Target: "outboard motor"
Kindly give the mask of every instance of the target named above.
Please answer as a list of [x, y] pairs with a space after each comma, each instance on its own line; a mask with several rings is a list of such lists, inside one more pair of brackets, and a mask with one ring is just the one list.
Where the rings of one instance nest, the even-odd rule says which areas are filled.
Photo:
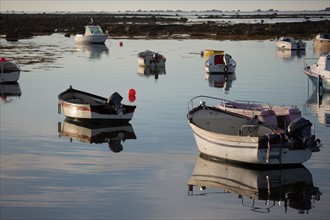
[[121, 102], [123, 98], [119, 93], [116, 92], [112, 94], [108, 100], [108, 104], [111, 106], [120, 107], [121, 103]]
[[316, 151], [317, 147], [317, 144], [315, 140], [315, 136], [311, 134], [311, 128], [312, 124], [310, 121], [303, 118], [297, 118], [297, 119], [291, 122], [288, 127], [288, 136], [290, 137], [302, 145], [301, 147], [305, 148], [309, 148], [313, 151]]

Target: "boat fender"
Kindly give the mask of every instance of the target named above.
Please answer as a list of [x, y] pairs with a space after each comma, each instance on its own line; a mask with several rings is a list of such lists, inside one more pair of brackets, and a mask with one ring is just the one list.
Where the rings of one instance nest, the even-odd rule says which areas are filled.
[[120, 107], [121, 103], [121, 102], [123, 98], [119, 93], [116, 92], [112, 94], [109, 98], [107, 103], [111, 106]]

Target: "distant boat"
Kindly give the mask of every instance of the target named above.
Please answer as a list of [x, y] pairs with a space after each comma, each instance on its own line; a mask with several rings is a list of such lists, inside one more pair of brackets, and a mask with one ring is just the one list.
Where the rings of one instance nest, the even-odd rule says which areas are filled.
[[[187, 118], [193, 132], [198, 148], [200, 152], [214, 158], [220, 158], [231, 162], [252, 164], [268, 166], [302, 164], [311, 158], [313, 152], [319, 152], [320, 142], [315, 136], [312, 131], [312, 123], [304, 118], [300, 117], [298, 112], [293, 108], [277, 106], [270, 106], [266, 109], [262, 104], [259, 109], [258, 105], [246, 103], [237, 103], [218, 98], [206, 96], [196, 96], [188, 102], [188, 111]], [[201, 98], [199, 106], [194, 104]], [[211, 102], [206, 105], [206, 100]], [[209, 104], [215, 102], [215, 104]]]
[[207, 73], [214, 74], [230, 74], [235, 72], [236, 68], [236, 63], [232, 56], [228, 54], [214, 54], [216, 55], [211, 55], [207, 61], [205, 63], [205, 70]]
[[14, 61], [7, 60], [7, 59], [3, 57], [1, 58], [0, 59], [0, 83], [13, 83], [18, 81], [20, 77], [20, 73], [21, 71], [19, 65]]
[[308, 65], [307, 62], [309, 60], [316, 60], [312, 58], [309, 59], [305, 59], [305, 67], [303, 68], [303, 72], [309, 77], [316, 86], [319, 86], [325, 90], [330, 91], [330, 52], [329, 54], [325, 54], [320, 56], [317, 61], [317, 62], [311, 65]]
[[317, 34], [313, 40], [314, 45], [330, 46], [330, 33], [321, 33]]
[[131, 124], [127, 123], [122, 124], [118, 125], [114, 125], [107, 123], [95, 123], [81, 122], [73, 121], [67, 118], [66, 118], [62, 124], [60, 122], [58, 126], [59, 137], [66, 137], [70, 138], [70, 140], [74, 139], [79, 141], [83, 143], [98, 144], [107, 143], [111, 151], [115, 152], [119, 152], [123, 150], [122, 142], [123, 142], [129, 139], [137, 139], [133, 128]]
[[215, 55], [222, 55], [225, 53], [223, 52], [225, 51], [221, 50], [206, 49], [202, 51], [201, 54], [205, 59], [209, 59], [210, 56]]
[[59, 113], [62, 109], [65, 116], [73, 120], [82, 121], [87, 121], [102, 122], [107, 121], [115, 123], [126, 123], [132, 119], [136, 106], [130, 105], [126, 105], [121, 103], [122, 97], [116, 92], [111, 95], [109, 99], [104, 98], [93, 94], [78, 90], [74, 89], [70, 86], [70, 88], [63, 92], [58, 95], [59, 103]]
[[[228, 198], [228, 193], [231, 193], [240, 200], [240, 204], [249, 210], [256, 212], [269, 214], [273, 206], [278, 214], [278, 210], [275, 206], [282, 206], [283, 212], [287, 213], [290, 208], [301, 213], [309, 213], [309, 210], [315, 207], [316, 201], [320, 200], [322, 194], [317, 186], [316, 188], [313, 183], [313, 177], [310, 171], [302, 165], [300, 166], [265, 169], [258, 169], [254, 167], [244, 166], [239, 166], [232, 164], [208, 159], [205, 155], [201, 154], [196, 160], [194, 169], [190, 178], [187, 183], [189, 196], [198, 196], [203, 195], [204, 201], [209, 196], [226, 196], [221, 199]], [[198, 190], [194, 191], [195, 186]]]
[[96, 25], [88, 25], [86, 26], [85, 27], [85, 33], [83, 34], [77, 34], [75, 37], [75, 39], [76, 43], [89, 44], [104, 44], [106, 40], [108, 37], [107, 35], [103, 33], [103, 31], [100, 26]]
[[146, 51], [139, 52], [138, 55], [138, 64], [141, 66], [145, 66], [154, 68], [155, 67], [165, 67], [166, 59], [163, 55], [149, 50], [144, 50]]
[[278, 49], [291, 50], [305, 50], [306, 48], [306, 42], [305, 42], [301, 40], [295, 40], [294, 38], [290, 37], [283, 36], [285, 37], [280, 37], [276, 42], [277, 47]]

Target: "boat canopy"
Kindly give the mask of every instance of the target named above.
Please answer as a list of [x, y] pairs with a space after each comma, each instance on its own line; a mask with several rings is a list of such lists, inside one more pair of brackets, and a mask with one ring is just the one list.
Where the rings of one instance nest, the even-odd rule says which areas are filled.
[[89, 26], [85, 26], [85, 33], [86, 35], [97, 34], [103, 34], [103, 32], [100, 26], [95, 26], [87, 25]]

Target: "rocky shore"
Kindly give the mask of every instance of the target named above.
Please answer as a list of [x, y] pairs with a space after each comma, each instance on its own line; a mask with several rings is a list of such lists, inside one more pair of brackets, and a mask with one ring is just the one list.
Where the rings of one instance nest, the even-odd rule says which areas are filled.
[[84, 25], [89, 24], [92, 18], [94, 23], [99, 25], [109, 34], [110, 38], [139, 38], [162, 39], [168, 39], [187, 38], [191, 39], [242, 40], [255, 40], [272, 39], [282, 36], [287, 35], [300, 39], [312, 39], [318, 32], [330, 32], [330, 20], [314, 21], [306, 20], [302, 22], [267, 23], [262, 21], [267, 17], [258, 18], [261, 22], [249, 23], [214, 22], [214, 17], [209, 17], [205, 22], [188, 22], [187, 18], [179, 16], [161, 16], [147, 14], [143, 15], [111, 14], [44, 14], [0, 14], [0, 35], [5, 36], [9, 40], [13, 40], [27, 38], [38, 35], [47, 35], [57, 32], [65, 34], [68, 36], [84, 32]]

